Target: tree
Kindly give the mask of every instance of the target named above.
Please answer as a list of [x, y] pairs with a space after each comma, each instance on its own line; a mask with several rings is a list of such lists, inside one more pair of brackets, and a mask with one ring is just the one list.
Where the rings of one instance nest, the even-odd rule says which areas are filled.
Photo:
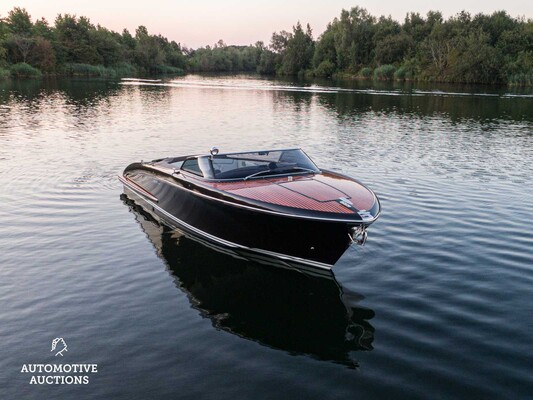
[[314, 45], [311, 28], [308, 23], [305, 33], [299, 21], [296, 26], [293, 27], [293, 32], [289, 37], [287, 41], [286, 48], [282, 55], [282, 61], [279, 70], [281, 74], [291, 75], [295, 75], [304, 71], [310, 67], [314, 50]]
[[104, 28], [98, 25], [97, 28], [89, 31], [90, 42], [95, 48], [104, 66], [112, 66], [124, 61], [124, 58], [121, 46], [119, 40], [121, 35], [116, 35], [115, 33]]
[[414, 47], [414, 43], [411, 37], [410, 37], [404, 33], [392, 36], [387, 36], [376, 44], [375, 53], [375, 60], [378, 65], [398, 63], [403, 61], [411, 52]]
[[456, 59], [450, 62], [450, 67], [449, 80], [470, 83], [493, 83], [500, 82], [503, 78], [500, 74], [503, 62], [500, 52], [489, 44], [490, 38], [488, 34], [479, 29], [465, 36], [460, 38], [457, 45], [457, 52]]
[[432, 79], [440, 80], [445, 75], [452, 52], [455, 50], [455, 44], [456, 38], [449, 35], [449, 30], [447, 26], [441, 22], [434, 22], [430, 35], [420, 44], [419, 50], [419, 62], [423, 68]]
[[337, 65], [342, 69], [346, 70], [357, 71], [362, 66], [370, 64], [373, 57], [373, 41], [375, 18], [369, 14], [365, 9], [358, 7], [354, 7], [350, 11], [342, 10], [340, 20], [334, 20], [333, 24], [335, 31], [335, 45], [337, 57]]
[[136, 37], [135, 35], [136, 45], [134, 55], [134, 62], [147, 72], [154, 72], [158, 66], [163, 65], [165, 61], [163, 52], [158, 41], [155, 37], [148, 34], [148, 29], [144, 26], [139, 26], [136, 31]]
[[36, 21], [33, 27], [32, 34], [34, 36], [39, 36], [48, 40], [51, 41], [55, 40], [55, 36], [54, 31], [49, 25], [47, 20], [43, 18], [40, 18], [42, 19]]
[[67, 14], [63, 15], [59, 14], [55, 20], [56, 32], [58, 43], [61, 52], [65, 62], [70, 63], [83, 63], [97, 65], [102, 63], [103, 59], [92, 42], [91, 33], [95, 28], [90, 22], [88, 18], [82, 17], [78, 18], [75, 16]]
[[399, 63], [409, 54], [414, 44], [410, 36], [403, 32], [399, 23], [395, 21], [390, 16], [387, 18], [381, 16], [375, 26], [373, 39], [374, 45], [375, 61], [377, 65]]
[[22, 62], [26, 63], [27, 58], [34, 45], [34, 39], [20, 34], [16, 34], [11, 37], [10, 41], [16, 48], [21, 57]]
[[325, 65], [331, 66], [332, 64], [334, 71], [337, 67], [337, 56], [335, 46], [335, 33], [332, 28], [332, 24], [328, 24], [326, 31], [322, 34], [318, 40], [315, 45], [315, 50], [313, 56], [313, 65], [316, 69], [317, 67], [324, 62], [328, 62]]
[[50, 73], [54, 71], [56, 63], [56, 59], [53, 47], [50, 41], [42, 37], [37, 37], [34, 44], [33, 49], [30, 55], [29, 60], [30, 64], [36, 66], [41, 70], [45, 72]]
[[505, 31], [509, 31], [515, 29], [517, 24], [517, 21], [511, 17], [504, 11], [496, 11], [491, 15], [477, 14], [472, 21], [474, 28], [481, 29], [489, 35], [489, 43], [491, 46], [495, 46], [502, 35]]
[[276, 70], [276, 63], [278, 55], [271, 51], [267, 49], [267, 50], [263, 51], [260, 57], [259, 62], [256, 69], [258, 73], [263, 74], [274, 74]]
[[291, 34], [284, 30], [279, 33], [274, 32], [271, 39], [270, 47], [272, 51], [279, 54], [283, 54], [286, 50], [288, 43], [289, 39], [291, 38]]
[[14, 34], [22, 35], [27, 36], [31, 35], [33, 25], [31, 21], [31, 17], [27, 11], [23, 8], [16, 7], [8, 13], [7, 21], [10, 31]]
[[260, 73], [294, 75], [306, 73], [327, 77], [340, 72], [367, 77], [374, 75], [382, 79], [391, 79], [394, 71], [394, 79], [413, 78], [439, 81], [464, 82], [533, 84], [533, 20], [512, 17], [502, 10], [489, 15], [478, 14], [473, 17], [465, 10], [445, 20], [439, 11], [429, 11], [424, 17], [417, 13], [408, 13], [402, 23], [385, 16], [376, 18], [360, 7], [344, 10], [329, 24], [318, 40], [314, 41], [309, 24], [306, 29], [299, 22], [289, 31], [274, 32], [268, 47], [262, 41], [248, 46], [228, 45], [222, 39], [214, 45], [196, 49], [187, 49], [178, 42], [159, 35], [151, 35], [145, 26], [139, 26], [134, 36], [126, 29], [119, 33], [91, 23], [86, 17], [60, 13], [51, 26], [43, 17], [33, 23], [31, 17], [24, 8], [14, 7], [5, 18], [0, 18], [0, 67], [14, 70], [11, 64], [20, 63], [18, 75], [39, 72], [25, 63], [29, 63], [48, 73], [66, 71], [97, 75], [120, 73], [147, 73], [178, 72], [182, 70], [231, 72], [242, 71], [256, 71]]
[[402, 29], [406, 34], [412, 38], [415, 43], [419, 43], [423, 41], [424, 38], [428, 36], [431, 31], [431, 27], [426, 21], [419, 13], [413, 13], [411, 12], [406, 15]]

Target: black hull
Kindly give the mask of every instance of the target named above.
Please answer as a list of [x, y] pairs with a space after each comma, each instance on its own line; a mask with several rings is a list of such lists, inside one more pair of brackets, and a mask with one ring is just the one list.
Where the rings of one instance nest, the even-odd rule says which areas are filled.
[[327, 220], [298, 218], [263, 212], [219, 201], [170, 184], [163, 180], [159, 180], [154, 177], [148, 181], [143, 181], [142, 186], [152, 195], [149, 195], [129, 180], [121, 179], [127, 189], [144, 200], [142, 206], [163, 219], [168, 225], [176, 227], [201, 239], [249, 256], [276, 258], [284, 262], [302, 264], [328, 271], [337, 261], [351, 244], [350, 229], [358, 224]]

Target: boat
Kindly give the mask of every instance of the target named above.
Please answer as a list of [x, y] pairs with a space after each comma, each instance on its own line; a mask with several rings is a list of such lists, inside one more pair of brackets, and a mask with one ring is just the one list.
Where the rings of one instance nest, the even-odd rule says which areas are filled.
[[205, 242], [215, 244], [260, 261], [275, 260], [288, 265], [326, 272], [331, 269], [352, 243], [364, 244], [367, 238], [367, 228], [380, 216], [381, 206], [376, 194], [357, 180], [334, 171], [318, 168], [301, 148], [224, 153], [213, 147], [207, 154], [162, 158], [147, 162], [130, 163], [119, 178], [123, 184], [127, 195], [161, 219], [163, 223], [198, 237]]

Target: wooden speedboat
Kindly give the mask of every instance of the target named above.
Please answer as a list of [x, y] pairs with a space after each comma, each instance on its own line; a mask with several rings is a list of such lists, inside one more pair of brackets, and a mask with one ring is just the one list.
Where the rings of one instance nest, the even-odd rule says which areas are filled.
[[119, 178], [125, 187], [126, 194], [157, 215], [167, 224], [199, 237], [205, 241], [230, 248], [235, 251], [326, 270], [332, 267], [353, 242], [365, 244], [367, 227], [377, 219], [381, 211], [380, 202], [374, 193], [356, 180], [338, 173], [318, 168], [301, 149], [289, 149], [220, 154], [214, 147], [209, 154], [167, 158], [130, 164]]

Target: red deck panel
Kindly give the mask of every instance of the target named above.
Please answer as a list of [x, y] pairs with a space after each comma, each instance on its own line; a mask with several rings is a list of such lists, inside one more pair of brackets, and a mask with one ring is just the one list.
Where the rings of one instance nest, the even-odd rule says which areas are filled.
[[286, 177], [226, 182], [204, 182], [217, 189], [236, 195], [260, 201], [283, 206], [332, 213], [340, 213], [351, 214], [355, 212], [335, 201], [342, 197], [349, 199], [358, 210], [368, 210], [373, 206], [374, 198], [371, 192], [363, 186], [351, 180], [329, 173], [324, 173], [313, 176], [308, 175], [300, 176], [294, 176], [291, 181]]
[[314, 179], [306, 179], [308, 180], [303, 180], [281, 183], [279, 185], [308, 197], [312, 198], [320, 202], [337, 200], [342, 197], [348, 197], [345, 193], [318, 180]]
[[334, 213], [353, 213], [353, 211], [335, 201], [321, 202], [311, 198], [306, 197], [298, 193], [292, 191], [280, 185], [274, 184], [270, 184], [272, 185], [252, 188], [247, 188], [232, 190], [231, 193], [252, 199], [289, 207], [313, 210], [318, 211]]
[[369, 210], [374, 204], [374, 196], [371, 191], [362, 185], [352, 180], [347, 179], [337, 175], [325, 173], [326, 174], [317, 175], [315, 179], [328, 184], [345, 193], [349, 196], [348, 198], [358, 210]]

